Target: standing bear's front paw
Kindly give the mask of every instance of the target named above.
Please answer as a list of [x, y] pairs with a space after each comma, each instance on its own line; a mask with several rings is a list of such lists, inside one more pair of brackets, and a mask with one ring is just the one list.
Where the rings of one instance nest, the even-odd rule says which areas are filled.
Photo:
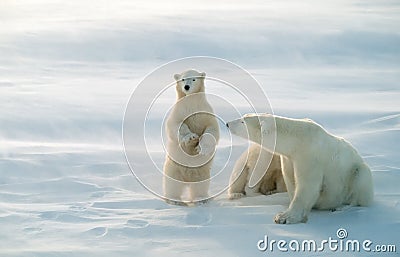
[[275, 223], [280, 224], [287, 224], [306, 223], [307, 221], [307, 216], [302, 214], [304, 213], [303, 212], [299, 212], [287, 210], [284, 212], [279, 213], [275, 216], [274, 221]]
[[199, 136], [195, 133], [190, 133], [188, 134], [183, 137], [181, 142], [185, 145], [197, 144], [199, 140]]
[[199, 145], [195, 147], [196, 152], [200, 155], [211, 155], [214, 151], [214, 147], [209, 145], [202, 144], [200, 143]]
[[199, 155], [210, 155], [214, 153], [216, 145], [216, 141], [214, 137], [210, 134], [203, 134], [200, 139], [199, 142], [198, 147], [197, 145], [195, 149]]

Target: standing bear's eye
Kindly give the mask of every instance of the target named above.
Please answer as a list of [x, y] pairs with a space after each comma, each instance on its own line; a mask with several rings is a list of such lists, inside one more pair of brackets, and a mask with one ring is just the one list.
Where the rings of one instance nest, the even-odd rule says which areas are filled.
[[182, 79], [182, 81], [185, 81], [185, 79]]
[[195, 81], [195, 79], [191, 80], [194, 81]]

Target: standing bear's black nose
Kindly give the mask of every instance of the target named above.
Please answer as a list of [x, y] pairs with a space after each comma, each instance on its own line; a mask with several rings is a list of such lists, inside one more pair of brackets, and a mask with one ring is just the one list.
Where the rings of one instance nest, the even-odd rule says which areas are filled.
[[184, 88], [186, 91], [190, 89], [190, 86], [189, 85], [185, 85]]
[[227, 123], [226, 124], [226, 125], [229, 129], [229, 124]]

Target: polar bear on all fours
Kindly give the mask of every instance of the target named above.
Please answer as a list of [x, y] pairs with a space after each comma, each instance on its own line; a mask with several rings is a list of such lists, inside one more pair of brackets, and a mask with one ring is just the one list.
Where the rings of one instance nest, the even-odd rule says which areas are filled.
[[[228, 192], [229, 199], [237, 199], [246, 196], [255, 196], [261, 194], [268, 195], [281, 192], [287, 192], [282, 174], [280, 156], [272, 153], [263, 148], [258, 144], [252, 144], [239, 158], [236, 162], [231, 175]], [[251, 178], [254, 179], [254, 183], [258, 182], [254, 185], [249, 185]]]
[[183, 199], [184, 189], [189, 188], [189, 202], [205, 201], [208, 197], [208, 193], [210, 180], [210, 171], [215, 153], [216, 145], [219, 139], [219, 128], [217, 119], [213, 113], [213, 109], [206, 98], [204, 81], [205, 79], [205, 73], [194, 70], [188, 70], [182, 73], [174, 75], [176, 83], [177, 100], [170, 113], [167, 119], [165, 130], [168, 138], [166, 159], [164, 165], [163, 188], [166, 201], [175, 204], [183, 204]]
[[282, 163], [282, 170], [291, 203], [287, 210], [275, 216], [275, 222], [280, 224], [306, 222], [308, 215], [312, 208], [321, 209], [334, 209], [346, 205], [368, 206], [373, 200], [373, 188], [372, 177], [370, 169], [350, 143], [329, 133], [318, 124], [308, 119], [293, 119], [267, 114], [258, 115], [250, 114], [239, 119], [226, 123], [232, 133], [260, 144], [264, 137], [270, 137], [276, 135], [276, 143], [275, 150], [277, 154], [281, 155]]

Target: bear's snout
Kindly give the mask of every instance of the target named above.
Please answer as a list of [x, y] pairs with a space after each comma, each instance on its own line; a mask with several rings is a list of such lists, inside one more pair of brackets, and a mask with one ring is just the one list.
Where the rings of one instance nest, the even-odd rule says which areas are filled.
[[226, 123], [226, 125], [229, 129], [229, 123]]
[[186, 91], [190, 89], [190, 86], [189, 85], [185, 85], [184, 88]]

